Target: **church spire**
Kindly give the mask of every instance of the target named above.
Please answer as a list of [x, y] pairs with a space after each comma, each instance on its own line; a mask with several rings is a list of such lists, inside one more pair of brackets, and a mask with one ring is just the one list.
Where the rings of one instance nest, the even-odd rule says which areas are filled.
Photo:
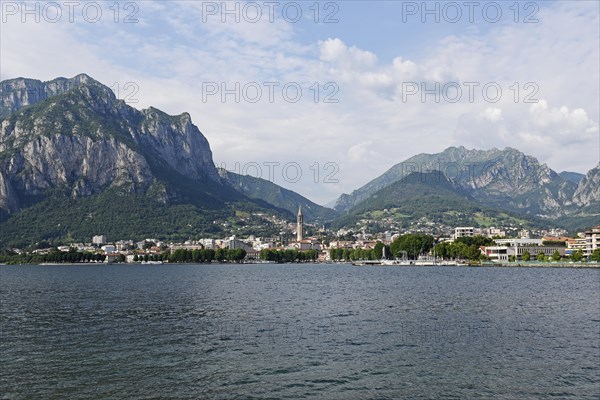
[[298, 209], [297, 220], [297, 230], [296, 228], [297, 234], [297, 242], [298, 242], [302, 241], [303, 237], [303, 217], [301, 207], [300, 205]]

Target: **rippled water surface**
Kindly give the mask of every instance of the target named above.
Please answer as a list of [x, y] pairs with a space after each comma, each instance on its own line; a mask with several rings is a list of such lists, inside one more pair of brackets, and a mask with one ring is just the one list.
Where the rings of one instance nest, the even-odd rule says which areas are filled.
[[238, 399], [260, 398], [287, 399], [596, 399], [600, 398], [600, 270], [437, 267], [357, 267], [333, 265], [166, 265], [162, 266], [0, 266], [0, 399], [95, 399], [116, 398], [139, 399]]

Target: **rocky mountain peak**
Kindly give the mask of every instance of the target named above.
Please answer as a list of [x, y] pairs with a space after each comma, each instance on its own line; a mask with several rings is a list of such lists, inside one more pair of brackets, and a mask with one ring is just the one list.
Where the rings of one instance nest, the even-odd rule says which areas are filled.
[[46, 82], [22, 78], [1, 82], [2, 89], [0, 119], [0, 210], [11, 213], [19, 209], [28, 196], [41, 196], [49, 190], [59, 187], [66, 189], [75, 197], [88, 196], [110, 187], [119, 187], [128, 192], [143, 192], [159, 177], [168, 180], [173, 174], [201, 182], [210, 179], [219, 182], [208, 141], [193, 123], [188, 112], [174, 117], [152, 107], [140, 111], [117, 99], [111, 89], [85, 74], [80, 74], [72, 78], [59, 78]]
[[54, 96], [65, 93], [74, 88], [86, 85], [89, 87], [88, 92], [94, 88], [98, 91], [102, 91], [107, 98], [115, 99], [114, 93], [107, 87], [85, 74], [80, 74], [72, 78], [67, 78], [61, 77], [45, 82], [39, 80], [24, 78], [17, 78], [8, 80], [1, 82], [0, 105], [0, 119], [11, 113], [19, 110], [23, 107], [35, 104]]

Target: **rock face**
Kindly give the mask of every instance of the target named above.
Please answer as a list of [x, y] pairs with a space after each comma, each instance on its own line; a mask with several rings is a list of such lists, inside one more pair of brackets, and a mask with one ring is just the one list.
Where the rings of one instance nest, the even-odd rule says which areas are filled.
[[0, 107], [0, 211], [10, 214], [25, 206], [34, 198], [56, 188], [67, 190], [74, 197], [89, 196], [111, 187], [118, 187], [127, 192], [142, 193], [158, 178], [173, 173], [201, 182], [208, 180], [219, 182], [208, 141], [191, 121], [189, 114], [170, 116], [154, 108], [138, 111], [115, 97], [111, 89], [83, 74], [70, 79], [60, 78], [47, 82], [20, 78], [2, 82], [2, 93]]
[[591, 169], [581, 181], [578, 186], [573, 197], [573, 203], [578, 206], [589, 206], [600, 201], [600, 162], [595, 168]]
[[457, 189], [461, 189], [484, 205], [521, 213], [558, 217], [569, 212], [568, 206], [572, 204], [577, 186], [572, 180], [567, 180], [545, 165], [540, 163], [536, 158], [526, 155], [515, 149], [469, 150], [463, 147], [451, 147], [438, 154], [420, 154], [394, 166], [384, 174], [351, 193], [342, 195], [334, 208], [339, 211], [347, 210], [372, 195], [377, 191], [399, 180], [413, 172], [441, 171]]
[[0, 100], [0, 118], [3, 118], [9, 114], [25, 106], [35, 104], [50, 97], [67, 92], [71, 88], [94, 82], [92, 78], [84, 74], [80, 74], [75, 77], [70, 79], [64, 78], [58, 78], [48, 82], [42, 82], [38, 80], [21, 78], [13, 79], [1, 82], [2, 94]]

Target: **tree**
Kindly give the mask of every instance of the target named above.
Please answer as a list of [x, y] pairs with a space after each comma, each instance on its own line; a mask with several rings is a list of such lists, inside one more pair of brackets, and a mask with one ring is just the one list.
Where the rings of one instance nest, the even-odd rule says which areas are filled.
[[449, 256], [449, 250], [450, 244], [446, 243], [447, 242], [443, 242], [435, 245], [434, 249], [435, 251], [435, 256], [443, 259]]
[[219, 262], [221, 262], [225, 260], [226, 258], [226, 250], [220, 248], [216, 250], [215, 255], [215, 259]]
[[396, 258], [401, 257], [403, 252], [406, 252], [409, 258], [416, 259], [421, 253], [428, 253], [433, 246], [433, 237], [428, 235], [420, 234], [405, 234], [395, 240], [390, 247], [393, 254]]
[[577, 250], [571, 254], [571, 259], [576, 262], [578, 262], [582, 260], [583, 258], [583, 253], [581, 250]]
[[590, 257], [592, 261], [599, 262], [600, 262], [600, 248], [596, 248], [592, 253]]
[[383, 250], [385, 247], [385, 245], [381, 242], [379, 241], [375, 244], [374, 249], [374, 255], [375, 259], [379, 259], [383, 258]]
[[539, 252], [536, 257], [537, 261], [541, 262], [545, 261], [546, 257], [544, 253], [543, 252]]
[[516, 256], [514, 255], [510, 255], [508, 259], [509, 262], [515, 262], [516, 260]]
[[493, 244], [493, 240], [490, 238], [479, 235], [477, 235], [472, 237], [466, 236], [461, 237], [457, 238], [454, 242], [463, 243], [469, 246], [474, 245], [478, 247], [483, 246], [488, 246], [492, 244]]
[[244, 249], [239, 248], [237, 249], [231, 249], [227, 251], [227, 260], [232, 261], [238, 262], [242, 261], [245, 257], [247, 253]]
[[558, 250], [556, 250], [552, 255], [552, 259], [555, 261], [559, 261], [561, 258], [561, 256]]
[[521, 257], [523, 261], [527, 262], [530, 261], [531, 256], [529, 252], [527, 251], [525, 251], [522, 255]]

